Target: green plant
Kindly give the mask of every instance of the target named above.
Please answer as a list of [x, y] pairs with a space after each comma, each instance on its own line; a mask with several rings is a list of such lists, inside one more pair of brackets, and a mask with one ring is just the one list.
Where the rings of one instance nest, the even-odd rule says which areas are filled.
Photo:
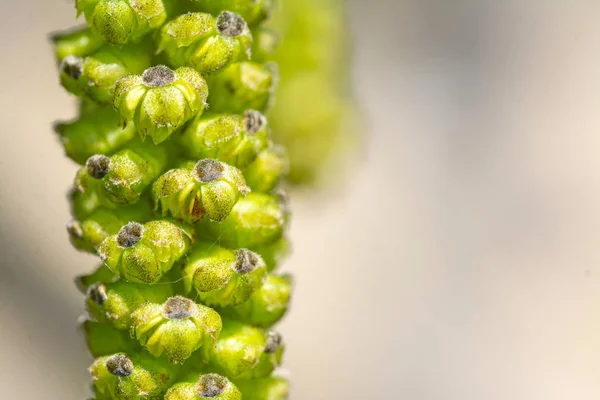
[[94, 271], [77, 277], [76, 284], [85, 295], [89, 318], [81, 324], [90, 352], [96, 359], [90, 368], [95, 399], [240, 400], [284, 400], [288, 395], [288, 382], [272, 373], [281, 362], [284, 345], [280, 335], [272, 329], [288, 309], [291, 291], [291, 277], [274, 272], [289, 249], [285, 235], [289, 215], [287, 198], [280, 189], [288, 170], [285, 152], [270, 141], [271, 130], [264, 114], [271, 103], [277, 77], [277, 65], [263, 62], [267, 49], [260, 49], [260, 57], [252, 55], [253, 37], [262, 35], [262, 25], [272, 10], [271, 0], [76, 0], [76, 8], [89, 25], [52, 36], [61, 82], [67, 91], [79, 97], [79, 117], [75, 120], [54, 125], [68, 157], [80, 165], [70, 196], [74, 218], [66, 227], [75, 248], [98, 255], [103, 263]]

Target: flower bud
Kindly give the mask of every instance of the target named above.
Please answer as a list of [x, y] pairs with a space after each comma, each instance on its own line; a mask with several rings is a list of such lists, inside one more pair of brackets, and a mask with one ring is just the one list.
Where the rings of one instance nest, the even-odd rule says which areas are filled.
[[281, 365], [284, 349], [282, 336], [278, 332], [270, 331], [266, 333], [265, 343], [262, 354], [257, 364], [248, 372], [244, 374], [241, 378], [246, 379], [258, 379], [268, 377], [274, 371], [277, 366]]
[[198, 119], [192, 124], [186, 128], [181, 136], [181, 141], [191, 156], [198, 159], [205, 158], [214, 158], [239, 168], [244, 167], [256, 159], [259, 153], [267, 147], [269, 143], [266, 118], [259, 111], [247, 110], [242, 116], [234, 115], [224, 115]]
[[118, 276], [113, 273], [106, 265], [102, 264], [91, 273], [77, 276], [74, 280], [75, 284], [79, 291], [83, 294], [87, 294], [89, 287], [98, 282], [103, 283], [109, 283], [114, 282], [118, 280]]
[[100, 154], [111, 155], [118, 150], [131, 141], [136, 135], [135, 127], [132, 122], [124, 126], [119, 124], [119, 115], [112, 108], [102, 107], [91, 111], [81, 118], [74, 121], [55, 124], [54, 129], [58, 134], [68, 156], [76, 162], [80, 164], [84, 164], [88, 158], [95, 154]]
[[159, 51], [164, 51], [170, 64], [178, 67], [183, 66], [189, 66], [202, 74], [209, 74], [220, 70], [233, 62], [248, 60], [251, 55], [252, 36], [244, 20], [237, 14], [227, 11], [220, 14], [217, 18], [205, 13], [189, 13], [181, 15], [168, 23], [161, 28], [158, 44]]
[[120, 48], [108, 46], [84, 58], [72, 55], [68, 55], [62, 59], [60, 66], [60, 80], [65, 89], [71, 93], [78, 96], [88, 95], [92, 100], [102, 103], [108, 103], [112, 101], [115, 89], [116, 81], [121, 77], [130, 73], [140, 73], [151, 65], [151, 57], [147, 48], [139, 45], [131, 45]]
[[271, 192], [287, 174], [289, 169], [289, 162], [287, 156], [283, 147], [278, 146], [274, 146], [260, 152], [254, 162], [247, 166], [243, 171], [244, 176], [249, 186], [254, 192], [267, 193]]
[[274, 4], [274, 0], [192, 0], [192, 3], [202, 10], [215, 15], [223, 11], [231, 11], [240, 15], [244, 18], [249, 25], [255, 26], [266, 20], [271, 14]]
[[262, 287], [253, 294], [248, 301], [236, 307], [232, 307], [227, 309], [228, 314], [234, 316], [237, 320], [250, 325], [266, 328], [278, 322], [285, 314], [288, 308], [290, 300], [292, 284], [291, 277], [287, 275], [279, 276], [268, 275], [263, 283]]
[[149, 135], [155, 144], [161, 143], [193, 116], [204, 111], [208, 94], [208, 86], [200, 74], [191, 68], [183, 67], [174, 71], [162, 64], [145, 70], [142, 75], [127, 75], [117, 80], [114, 98], [114, 106], [120, 113], [123, 121], [134, 121], [142, 139]]
[[289, 384], [287, 380], [280, 377], [273, 376], [262, 379], [252, 379], [236, 380], [236, 384], [242, 392], [244, 400], [287, 400], [289, 395]]
[[98, 208], [85, 218], [81, 220], [76, 220], [70, 221], [67, 225], [67, 229], [72, 245], [80, 250], [95, 253], [97, 248], [105, 238], [111, 235], [117, 234], [121, 227], [131, 220], [145, 222], [150, 220], [152, 216], [152, 211], [147, 201], [141, 201], [134, 205], [115, 209]]
[[174, 293], [171, 285], [167, 284], [160, 284], [151, 286], [132, 283], [121, 281], [118, 282], [105, 284], [98, 282], [92, 285], [88, 288], [86, 302], [86, 307], [91, 316], [97, 321], [109, 323], [115, 328], [121, 330], [126, 330], [131, 328], [131, 314], [141, 305], [147, 302], [161, 303]]
[[89, 369], [94, 383], [94, 387], [99, 398], [114, 399], [155, 399], [162, 398], [168, 387], [172, 385], [179, 369], [143, 353], [136, 353], [131, 356], [121, 353], [97, 358]]
[[88, 23], [95, 32], [101, 36], [108, 42], [114, 45], [122, 45], [130, 41], [138, 41], [149, 32], [160, 27], [166, 19], [167, 14], [162, 0], [76, 0], [77, 13], [83, 13]]
[[170, 362], [181, 364], [195, 351], [204, 345], [211, 346], [219, 335], [222, 326], [221, 319], [218, 313], [210, 308], [196, 303], [184, 297], [178, 296], [167, 299], [163, 304], [153, 303], [146, 303], [137, 309], [132, 315], [132, 323], [131, 332], [146, 349], [155, 357], [159, 357], [164, 353]]
[[261, 27], [256, 30], [253, 35], [252, 56], [252, 61], [263, 63], [270, 59], [279, 45], [281, 40], [278, 34], [272, 29]]
[[192, 168], [182, 168], [170, 170], [157, 179], [153, 186], [153, 194], [156, 210], [164, 216], [169, 214], [175, 218], [191, 223], [197, 222], [205, 216], [214, 221], [221, 221], [226, 218], [240, 197], [245, 195], [249, 192], [242, 174], [238, 169], [213, 159], [204, 159], [199, 161]]
[[84, 333], [89, 352], [94, 357], [100, 357], [116, 353], [121, 351], [126, 352], [138, 351], [139, 345], [135, 340], [131, 338], [128, 332], [116, 329], [109, 324], [101, 323], [87, 319], [82, 323], [81, 328]]
[[85, 57], [97, 50], [105, 44], [104, 40], [100, 36], [93, 33], [89, 27], [83, 26], [68, 31], [58, 32], [51, 35], [51, 39], [56, 57], [59, 62], [69, 55], [77, 57]]
[[287, 215], [286, 205], [278, 197], [259, 193], [252, 193], [239, 200], [227, 218], [220, 223], [214, 222], [208, 222], [200, 227], [200, 230], [206, 230], [211, 233], [213, 238], [218, 238], [222, 245], [232, 248], [254, 248], [270, 244], [281, 238], [286, 225]]
[[170, 388], [165, 395], [164, 400], [199, 400], [203, 399], [224, 400], [241, 400], [242, 396], [238, 388], [225, 377], [217, 374], [202, 374], [195, 381], [178, 383]]
[[132, 204], [137, 202], [143, 193], [165, 168], [167, 160], [167, 151], [165, 146], [155, 146], [151, 144], [139, 144], [133, 147], [122, 150], [110, 157], [103, 155], [93, 155], [86, 161], [86, 165], [79, 172], [76, 179], [76, 187], [85, 194], [99, 198], [98, 204], [107, 206]]
[[131, 282], [151, 284], [155, 283], [189, 250], [193, 240], [191, 233], [186, 231], [180, 226], [168, 221], [152, 221], [143, 225], [135, 222], [131, 222], [121, 228], [118, 234], [106, 238], [99, 247], [98, 252], [102, 259], [114, 273]]
[[[261, 377], [268, 369], [272, 369], [266, 374], [268, 375], [272, 371], [280, 358], [280, 344], [272, 344], [272, 339], [260, 329], [239, 323], [234, 321], [226, 320], [223, 324], [223, 329], [217, 341], [215, 346], [208, 354], [208, 360], [212, 368], [224, 375], [234, 378], [250, 377], [255, 378]], [[260, 369], [256, 371], [256, 377], [253, 372], [253, 369], [260, 365]]]
[[246, 61], [237, 63], [231, 65], [218, 74], [209, 78], [209, 85], [211, 90], [208, 100], [212, 110], [216, 112], [242, 113], [246, 110], [251, 109], [257, 110], [263, 112], [269, 105], [277, 80], [277, 70], [275, 64], [260, 64], [253, 62]]
[[201, 302], [210, 306], [235, 306], [245, 302], [261, 287], [266, 271], [265, 263], [259, 255], [247, 249], [241, 249], [233, 251], [209, 244], [204, 244], [195, 248], [186, 261], [183, 269], [184, 281], [187, 294], [194, 288]]

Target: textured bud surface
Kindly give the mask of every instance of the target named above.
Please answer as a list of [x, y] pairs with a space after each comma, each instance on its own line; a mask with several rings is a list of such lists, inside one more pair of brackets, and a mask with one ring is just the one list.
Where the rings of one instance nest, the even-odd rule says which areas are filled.
[[155, 144], [163, 142], [177, 129], [193, 116], [199, 114], [205, 109], [208, 89], [204, 78], [193, 69], [186, 67], [182, 67], [174, 71], [166, 66], [160, 65], [148, 69], [141, 75], [126, 75], [119, 79], [116, 84], [113, 104], [120, 113], [123, 120], [134, 122], [142, 138], [150, 136]]
[[137, 223], [130, 223], [120, 230], [119, 234], [108, 237], [103, 241], [98, 250], [100, 257], [114, 273], [129, 281], [148, 284], [155, 283], [188, 251], [192, 242], [191, 238], [183, 228], [173, 223], [166, 221], [151, 221], [143, 226]]
[[223, 12], [216, 19], [208, 13], [190, 13], [181, 15], [168, 23], [161, 29], [158, 44], [160, 50], [164, 53], [171, 64], [177, 66], [189, 65], [202, 74], [216, 73], [233, 62], [247, 60], [251, 57], [252, 36], [244, 20], [237, 14], [230, 12]]
[[198, 297], [203, 303], [212, 306], [234, 306], [246, 302], [262, 285], [266, 270], [265, 263], [259, 255], [246, 249], [241, 249], [233, 251], [212, 245], [205, 244], [198, 246], [188, 257], [183, 268], [184, 284], [188, 293], [195, 289]]
[[210, 308], [180, 297], [176, 297], [168, 300], [162, 305], [154, 303], [145, 303], [132, 313], [131, 332], [146, 349], [151, 354], [157, 357], [165, 354], [170, 362], [180, 364], [190, 357], [192, 353], [204, 345], [211, 346], [219, 335], [222, 325], [221, 319], [218, 313]]
[[224, 400], [241, 400], [242, 396], [238, 388], [225, 377], [214, 373], [200, 375], [196, 380], [188, 382], [176, 384], [165, 393], [165, 400], [199, 400], [203, 399]]
[[241, 172], [236, 168], [214, 159], [204, 159], [197, 162], [193, 167], [176, 169], [171, 170], [164, 174], [155, 181], [152, 192], [156, 206], [156, 210], [165, 216], [169, 215], [180, 220], [190, 223], [197, 222], [206, 216], [210, 219], [216, 221], [221, 221], [227, 217], [240, 197], [246, 195], [249, 191]]
[[278, 197], [257, 193], [252, 193], [239, 200], [227, 218], [222, 223], [209, 222], [205, 227], [225, 245], [234, 248], [253, 248], [273, 243], [282, 237], [288, 216], [285, 204]]
[[242, 168], [255, 160], [260, 152], [266, 149], [269, 145], [269, 136], [265, 117], [257, 111], [251, 110], [245, 112], [243, 116], [239, 115], [221, 115], [197, 119], [188, 127], [183, 132], [180, 140], [191, 157], [200, 158], [211, 158], [220, 160], [237, 167]]

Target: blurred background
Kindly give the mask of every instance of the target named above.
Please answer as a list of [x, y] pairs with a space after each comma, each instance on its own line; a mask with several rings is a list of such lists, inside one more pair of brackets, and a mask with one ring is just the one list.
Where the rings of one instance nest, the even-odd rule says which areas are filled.
[[[600, 395], [600, 195], [600, 2], [589, 0], [451, 0], [350, 0], [349, 15], [354, 43], [353, 72], [355, 89], [367, 116], [367, 133], [347, 182], [318, 193], [297, 193], [293, 199], [292, 239], [295, 253], [284, 268], [296, 274], [294, 306], [281, 328], [287, 342], [286, 365], [293, 380], [292, 400], [318, 399], [503, 400], [596, 400]], [[60, 88], [47, 33], [74, 25], [75, 7], [67, 0], [0, 1], [1, 64], [0, 134], [0, 398], [80, 400], [86, 397], [88, 357], [75, 323], [83, 310], [83, 298], [72, 283], [74, 275], [90, 270], [97, 260], [71, 249], [64, 226], [70, 215], [65, 196], [77, 167], [64, 156], [50, 125], [55, 119], [69, 119], [75, 114], [74, 101]]]

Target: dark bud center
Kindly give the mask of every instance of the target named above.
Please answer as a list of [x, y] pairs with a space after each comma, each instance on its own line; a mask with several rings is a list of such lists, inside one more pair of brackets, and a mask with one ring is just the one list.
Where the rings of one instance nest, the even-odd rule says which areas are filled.
[[172, 319], [183, 319], [192, 316], [195, 310], [195, 306], [194, 302], [189, 299], [179, 296], [168, 298], [163, 305], [163, 314], [165, 318]]
[[238, 36], [243, 33], [246, 26], [246, 23], [242, 17], [235, 13], [228, 11], [223, 11], [218, 17], [216, 23], [218, 32], [222, 35], [227, 36], [233, 37]]
[[260, 112], [253, 110], [247, 110], [244, 114], [243, 124], [244, 128], [248, 133], [255, 134], [262, 129], [265, 124], [265, 118]]
[[62, 61], [60, 65], [60, 71], [65, 74], [76, 80], [82, 75], [83, 71], [83, 59], [79, 57], [71, 55], [67, 55]]
[[110, 170], [110, 158], [104, 155], [92, 155], [86, 162], [86, 167], [89, 175], [96, 179], [101, 179], [107, 175]]
[[120, 246], [126, 248], [133, 246], [140, 241], [143, 235], [144, 229], [143, 225], [139, 223], [135, 222], [131, 222], [121, 228], [117, 236], [117, 241]]
[[282, 337], [279, 333], [271, 331], [267, 333], [267, 337], [265, 343], [264, 352], [267, 353], [275, 353], [280, 347], [282, 343]]
[[126, 377], [132, 374], [134, 370], [134, 366], [130, 358], [123, 354], [117, 354], [108, 358], [106, 362], [106, 368], [110, 373], [119, 377]]
[[217, 396], [221, 394], [225, 391], [228, 382], [226, 378], [217, 374], [207, 374], [200, 377], [196, 385], [196, 391], [198, 395], [202, 398], [212, 398]]
[[211, 182], [221, 177], [225, 170], [225, 165], [217, 160], [211, 159], [205, 159], [200, 161], [195, 165], [194, 170], [195, 174], [198, 181], [208, 183], [206, 182]]
[[238, 273], [242, 274], [246, 274], [252, 271], [257, 267], [259, 260], [259, 256], [255, 253], [249, 250], [245, 249], [238, 249], [235, 254], [236, 258], [235, 265], [235, 269]]
[[159, 87], [167, 85], [172, 83], [176, 80], [175, 72], [168, 67], [163, 65], [159, 65], [147, 69], [143, 72], [142, 79], [144, 84], [151, 87]]
[[290, 212], [290, 200], [288, 195], [286, 191], [282, 189], [278, 189], [276, 192], [276, 195], [278, 199], [279, 203], [279, 205], [283, 214], [288, 215]]
[[80, 239], [83, 237], [83, 231], [80, 224], [78, 220], [74, 220], [67, 223], [66, 227], [67, 231], [71, 237], [75, 238]]
[[107, 294], [107, 287], [102, 283], [98, 282], [93, 284], [88, 288], [87, 297], [95, 303], [102, 306], [108, 297]]

